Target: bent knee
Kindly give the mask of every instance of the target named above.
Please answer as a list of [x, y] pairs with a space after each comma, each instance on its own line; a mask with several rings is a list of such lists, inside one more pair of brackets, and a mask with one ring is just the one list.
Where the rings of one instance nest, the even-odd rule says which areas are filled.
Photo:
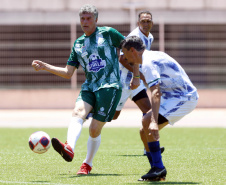
[[89, 131], [90, 136], [93, 138], [95, 138], [99, 136], [100, 134], [100, 133], [99, 129], [95, 128], [90, 128]]
[[86, 115], [85, 114], [85, 110], [82, 108], [74, 108], [73, 111], [72, 115], [76, 117], [78, 117], [84, 119]]
[[149, 128], [150, 120], [144, 117], [142, 119], [142, 124], [144, 130], [145, 128], [145, 130]]

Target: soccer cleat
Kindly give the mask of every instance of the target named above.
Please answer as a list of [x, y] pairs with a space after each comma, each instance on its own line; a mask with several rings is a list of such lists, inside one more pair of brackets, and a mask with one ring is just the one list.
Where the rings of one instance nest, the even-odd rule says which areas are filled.
[[85, 175], [89, 174], [92, 169], [93, 168], [86, 163], [83, 163], [78, 172], [76, 173], [79, 175]]
[[52, 138], [52, 145], [55, 150], [68, 162], [71, 162], [73, 160], [74, 154], [74, 153], [71, 147], [66, 143], [65, 144], [61, 142], [56, 138]]
[[[164, 147], [160, 147], [161, 153], [162, 154], [164, 152], [165, 148]], [[146, 151], [144, 147], [144, 154], [142, 155], [146, 156], [146, 154], [147, 156]]]
[[149, 172], [141, 177], [142, 178], [137, 181], [164, 181], [166, 177], [167, 172], [165, 167], [162, 169], [158, 168], [154, 166], [155, 167], [151, 168]]
[[165, 148], [164, 147], [160, 147], [161, 153], [162, 154], [164, 152]]

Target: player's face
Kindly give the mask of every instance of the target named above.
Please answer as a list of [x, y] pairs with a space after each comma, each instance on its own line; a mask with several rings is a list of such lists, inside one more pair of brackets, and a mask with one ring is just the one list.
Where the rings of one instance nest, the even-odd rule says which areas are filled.
[[147, 14], [143, 13], [145, 14], [141, 14], [140, 19], [138, 23], [139, 28], [144, 35], [148, 36], [148, 34], [149, 34], [151, 30], [153, 25], [152, 18], [150, 14]]
[[130, 63], [132, 64], [136, 62], [134, 54], [135, 53], [131, 50], [133, 49], [127, 50], [126, 48], [122, 48], [122, 52], [125, 54], [123, 56], [125, 60], [126, 60]]
[[96, 28], [97, 20], [93, 14], [91, 13], [83, 13], [85, 14], [81, 14], [80, 17], [80, 21], [81, 27], [84, 32], [87, 35], [85, 36], [90, 36], [94, 31], [95, 33]]

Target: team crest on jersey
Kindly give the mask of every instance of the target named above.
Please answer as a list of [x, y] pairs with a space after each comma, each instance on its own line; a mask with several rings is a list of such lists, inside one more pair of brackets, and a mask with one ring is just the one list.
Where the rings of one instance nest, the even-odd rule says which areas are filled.
[[90, 55], [89, 59], [89, 63], [87, 67], [89, 72], [97, 72], [106, 67], [106, 61], [101, 59], [100, 56], [93, 54], [91, 55]]

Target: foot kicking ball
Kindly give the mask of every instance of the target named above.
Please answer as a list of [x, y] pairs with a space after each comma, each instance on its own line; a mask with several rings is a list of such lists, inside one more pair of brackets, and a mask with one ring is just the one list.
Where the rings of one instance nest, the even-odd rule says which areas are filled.
[[32, 151], [39, 154], [45, 153], [50, 147], [51, 145], [51, 140], [48, 134], [42, 131], [39, 131], [32, 133], [29, 138], [29, 146]]

